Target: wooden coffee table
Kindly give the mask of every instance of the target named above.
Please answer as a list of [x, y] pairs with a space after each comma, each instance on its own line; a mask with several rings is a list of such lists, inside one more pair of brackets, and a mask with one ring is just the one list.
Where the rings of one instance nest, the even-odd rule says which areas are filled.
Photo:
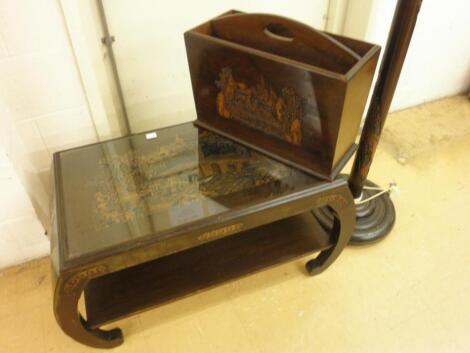
[[[66, 334], [86, 345], [103, 348], [115, 347], [123, 342], [121, 329], [101, 330], [100, 326], [242, 276], [318, 251], [318, 256], [305, 264], [310, 276], [322, 272], [336, 259], [350, 238], [355, 222], [354, 203], [345, 178], [325, 182], [271, 159], [222, 137], [195, 127], [191, 122], [180, 125], [158, 130], [152, 134], [139, 134], [56, 153], [54, 159], [55, 200], [52, 241], [52, 259], [55, 282], [54, 311], [58, 323]], [[336, 216], [332, 234], [325, 234], [309, 210], [323, 206], [331, 206]], [[87, 320], [79, 312], [76, 304], [84, 291]]]

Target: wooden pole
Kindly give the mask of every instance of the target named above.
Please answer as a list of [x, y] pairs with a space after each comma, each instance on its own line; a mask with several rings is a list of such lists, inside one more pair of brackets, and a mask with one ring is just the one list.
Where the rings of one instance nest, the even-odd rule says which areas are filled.
[[364, 183], [367, 177], [391, 103], [401, 71], [416, 22], [422, 0], [398, 0], [383, 58], [376, 84], [373, 93], [361, 136], [360, 141], [349, 180], [349, 184], [353, 195], [356, 198], [360, 197], [362, 193]]

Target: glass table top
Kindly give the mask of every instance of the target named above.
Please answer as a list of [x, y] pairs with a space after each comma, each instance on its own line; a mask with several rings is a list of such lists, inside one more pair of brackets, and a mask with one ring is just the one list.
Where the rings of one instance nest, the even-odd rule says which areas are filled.
[[321, 183], [318, 179], [274, 160], [225, 138], [195, 127], [192, 122], [155, 131], [157, 136], [153, 138], [144, 133], [65, 151], [59, 154], [59, 171], [65, 220], [66, 258], [70, 259], [102, 250], [147, 236], [157, 236], [175, 227], [201, 221], [205, 218], [250, 205], [259, 203]]

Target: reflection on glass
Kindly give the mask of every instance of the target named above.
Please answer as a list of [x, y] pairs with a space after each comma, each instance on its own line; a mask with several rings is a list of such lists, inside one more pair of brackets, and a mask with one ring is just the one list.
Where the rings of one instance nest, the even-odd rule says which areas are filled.
[[68, 255], [74, 257], [126, 242], [131, 239], [153, 234], [157, 237], [170, 229], [251, 204], [262, 202], [294, 190], [316, 183], [316, 179], [215, 134], [201, 130], [189, 123], [157, 131], [157, 139], [147, 140], [144, 134], [123, 138], [64, 152], [60, 156], [66, 220]]

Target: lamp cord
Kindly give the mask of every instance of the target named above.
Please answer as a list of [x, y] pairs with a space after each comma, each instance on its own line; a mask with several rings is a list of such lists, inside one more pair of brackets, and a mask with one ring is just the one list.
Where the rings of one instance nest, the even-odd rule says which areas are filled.
[[357, 205], [365, 203], [371, 201], [371, 200], [380, 196], [386, 193], [391, 193], [398, 190], [397, 185], [396, 183], [389, 183], [389, 187], [387, 189], [379, 188], [381, 187], [364, 186], [363, 189], [368, 190], [373, 190], [380, 191], [365, 199], [358, 198], [360, 199], [356, 200], [355, 201], [356, 206]]

